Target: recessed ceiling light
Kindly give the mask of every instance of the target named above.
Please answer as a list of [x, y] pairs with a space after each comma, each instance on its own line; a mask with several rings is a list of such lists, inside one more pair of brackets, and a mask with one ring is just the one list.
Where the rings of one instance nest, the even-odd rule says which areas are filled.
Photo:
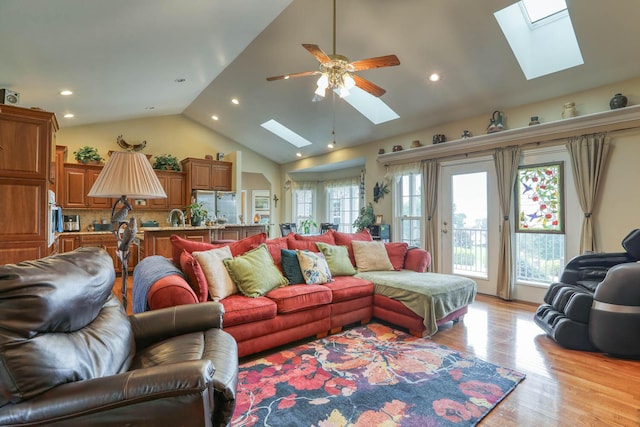
[[220, 118], [216, 115], [212, 115], [211, 118], [216, 121], [220, 120], [218, 119]]
[[297, 157], [302, 157], [302, 153], [298, 152], [296, 154]]
[[177, 83], [181, 83], [186, 82], [186, 79], [184, 78], [178, 78], [174, 80]]
[[74, 114], [70, 113], [67, 113], [62, 117], [67, 118], [73, 118], [75, 117]]
[[232, 98], [231, 101], [233, 104], [237, 105], [239, 104], [239, 100], [236, 98]]
[[429, 76], [429, 80], [433, 82], [436, 82], [440, 80], [440, 75], [437, 73], [433, 73]]
[[156, 108], [153, 106], [149, 106], [144, 108], [146, 109], [144, 110], [153, 110]]
[[74, 93], [70, 90], [62, 90], [60, 93], [60, 95], [65, 96], [69, 96], [73, 94]]

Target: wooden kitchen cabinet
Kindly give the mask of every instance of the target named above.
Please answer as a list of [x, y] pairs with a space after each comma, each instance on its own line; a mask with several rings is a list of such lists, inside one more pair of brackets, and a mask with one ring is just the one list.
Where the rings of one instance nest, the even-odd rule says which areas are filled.
[[225, 225], [225, 228], [212, 230], [212, 240], [238, 240], [258, 234], [266, 231], [266, 225], [242, 225], [238, 226], [230, 225]]
[[82, 209], [92, 208], [97, 209], [110, 209], [113, 205], [112, 199], [108, 198], [104, 198], [90, 197], [87, 195], [102, 170], [102, 166], [98, 165], [89, 165], [65, 163], [63, 173], [62, 200], [61, 204], [63, 208]]
[[51, 145], [58, 127], [54, 113], [0, 104], [0, 264], [15, 263], [29, 259], [37, 259], [48, 255], [49, 251], [48, 190], [54, 186], [50, 180], [50, 167], [52, 163]]
[[165, 210], [177, 208], [178, 209], [184, 209], [186, 197], [185, 190], [185, 174], [181, 172], [167, 171], [155, 171], [158, 178], [167, 196], [165, 199], [149, 199], [147, 205], [151, 209]]
[[182, 168], [185, 172], [186, 176], [186, 185], [185, 190], [187, 199], [186, 204], [190, 203], [191, 190], [208, 190], [231, 191], [232, 179], [232, 163], [212, 160], [191, 158], [186, 158], [181, 161]]
[[170, 236], [174, 234], [182, 238], [198, 242], [210, 243], [210, 233], [209, 229], [186, 229], [178, 227], [166, 230], [150, 231], [144, 231], [144, 256], [160, 255], [168, 258], [172, 258], [172, 246], [170, 240]]
[[[115, 237], [112, 233], [90, 234], [84, 234], [64, 233], [58, 236], [58, 244], [59, 252], [69, 252], [81, 247], [100, 247], [106, 250], [112, 258], [116, 273], [120, 273], [122, 269], [122, 265], [117, 255], [117, 241]], [[131, 272], [138, 262], [138, 252], [136, 246], [132, 244], [131, 249], [131, 254], [129, 260], [128, 270]]]

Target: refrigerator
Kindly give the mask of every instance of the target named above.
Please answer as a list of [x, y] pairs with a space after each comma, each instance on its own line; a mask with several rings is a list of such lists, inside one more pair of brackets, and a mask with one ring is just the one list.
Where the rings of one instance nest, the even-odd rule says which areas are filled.
[[192, 196], [195, 202], [202, 203], [207, 211], [210, 218], [218, 218], [226, 218], [228, 224], [239, 224], [238, 209], [238, 205], [239, 201], [235, 192], [223, 191], [216, 191], [196, 190], [192, 192]]

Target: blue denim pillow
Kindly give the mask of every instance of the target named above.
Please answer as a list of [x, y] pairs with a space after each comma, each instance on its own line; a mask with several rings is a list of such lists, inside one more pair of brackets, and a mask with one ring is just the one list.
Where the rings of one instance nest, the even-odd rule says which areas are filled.
[[284, 275], [288, 279], [290, 284], [304, 284], [305, 280], [302, 274], [296, 251], [297, 250], [281, 249], [281, 264]]

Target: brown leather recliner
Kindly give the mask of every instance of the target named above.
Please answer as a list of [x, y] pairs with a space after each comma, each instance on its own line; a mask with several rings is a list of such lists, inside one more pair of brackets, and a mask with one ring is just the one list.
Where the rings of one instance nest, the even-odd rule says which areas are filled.
[[128, 316], [112, 291], [115, 275], [111, 257], [100, 248], [81, 248], [74, 251], [37, 260], [0, 266], [0, 425], [59, 426], [124, 426], [211, 426], [228, 424], [234, 409], [238, 367], [237, 347], [233, 338], [222, 329], [223, 306], [214, 302], [174, 307]]

